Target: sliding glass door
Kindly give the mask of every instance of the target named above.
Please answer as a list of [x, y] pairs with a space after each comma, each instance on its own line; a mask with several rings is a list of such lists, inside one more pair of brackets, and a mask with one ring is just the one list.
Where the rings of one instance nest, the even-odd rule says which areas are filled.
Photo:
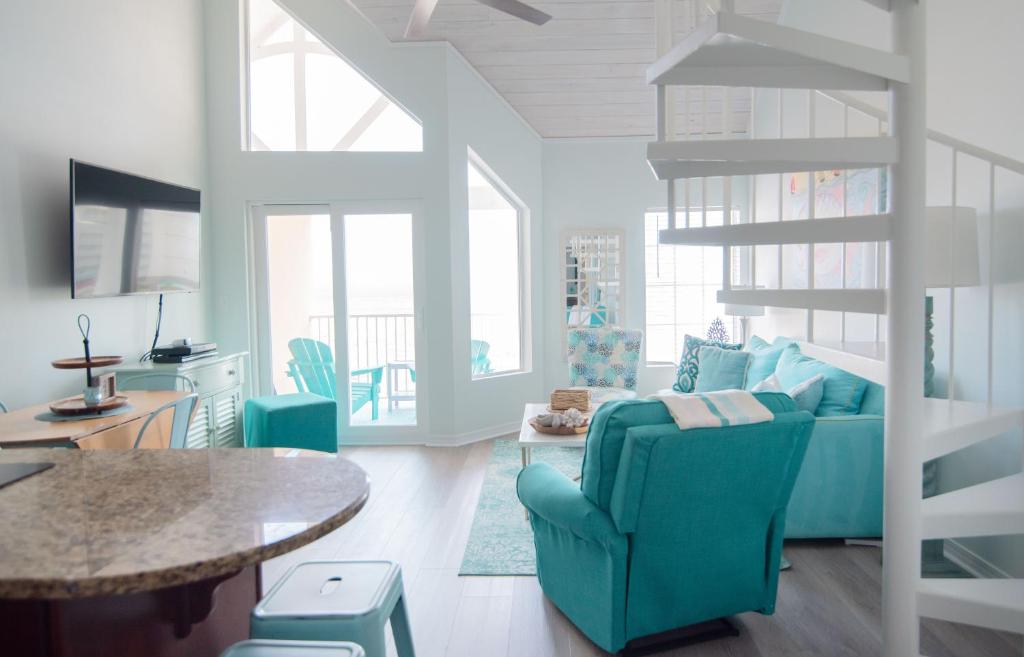
[[418, 426], [420, 414], [416, 398], [425, 378], [416, 358], [419, 321], [416, 302], [415, 214], [412, 210], [384, 204], [269, 205], [253, 206], [255, 272], [253, 301], [257, 311], [255, 333], [257, 372], [260, 394], [282, 394], [307, 391], [337, 399], [342, 437], [379, 436], [378, 430], [398, 431]]

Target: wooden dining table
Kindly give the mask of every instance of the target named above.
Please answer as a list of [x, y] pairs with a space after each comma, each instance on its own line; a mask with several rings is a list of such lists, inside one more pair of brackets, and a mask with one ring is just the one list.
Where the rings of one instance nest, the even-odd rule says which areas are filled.
[[260, 563], [311, 542], [346, 523], [364, 506], [370, 490], [366, 473], [354, 463], [337, 455], [293, 449], [216, 449], [134, 450], [21, 449], [0, 451], [0, 464], [53, 463], [53, 467], [0, 488], [0, 654], [10, 657], [217, 657], [227, 646], [248, 636], [248, 617], [261, 592]]
[[[151, 413], [167, 403], [181, 398], [188, 393], [180, 391], [118, 391], [129, 399], [127, 412], [99, 417], [54, 421], [37, 419], [49, 413], [50, 409], [48, 402], [0, 414], [0, 449], [34, 447], [70, 446], [85, 449], [108, 448], [132, 448], [140, 428]], [[166, 448], [169, 442], [171, 413], [165, 413], [151, 424], [140, 447]]]

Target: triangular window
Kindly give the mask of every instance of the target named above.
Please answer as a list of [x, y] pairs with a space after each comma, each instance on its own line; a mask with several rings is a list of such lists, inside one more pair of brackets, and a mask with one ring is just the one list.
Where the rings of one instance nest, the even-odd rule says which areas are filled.
[[422, 125], [354, 67], [307, 30], [273, 0], [249, 0], [249, 99], [249, 150], [257, 151], [422, 151]]

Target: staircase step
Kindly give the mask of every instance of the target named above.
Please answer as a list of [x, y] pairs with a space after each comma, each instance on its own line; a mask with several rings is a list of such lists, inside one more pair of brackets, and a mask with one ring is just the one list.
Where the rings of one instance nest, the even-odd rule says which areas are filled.
[[890, 81], [909, 82], [910, 73], [909, 60], [904, 56], [728, 12], [722, 11], [710, 17], [667, 53], [648, 67], [647, 83], [659, 85], [706, 85], [779, 88], [862, 90], [886, 91]]
[[754, 289], [732, 289], [719, 291], [716, 296], [719, 303], [806, 309], [874, 314], [884, 314], [886, 310], [886, 292], [882, 289], [816, 289], [804, 290]]
[[881, 167], [896, 163], [899, 159], [898, 141], [892, 137], [825, 138], [747, 139], [650, 142], [647, 148], [647, 160], [659, 180], [701, 177], [794, 172]]
[[822, 243], [888, 241], [890, 232], [890, 215], [867, 215], [851, 217], [736, 224], [720, 226], [666, 229], [659, 231], [659, 242], [663, 244], [729, 246]]
[[925, 428], [925, 460], [931, 460], [1009, 431], [1024, 428], [1024, 408], [1009, 408], [993, 407], [981, 402], [957, 401], [929, 398], [925, 400], [924, 424]]
[[1024, 534], [1024, 472], [925, 499], [922, 503], [922, 538], [926, 539], [1017, 534]]
[[917, 599], [919, 616], [1016, 633], [1024, 633], [1024, 579], [921, 579], [918, 585]]

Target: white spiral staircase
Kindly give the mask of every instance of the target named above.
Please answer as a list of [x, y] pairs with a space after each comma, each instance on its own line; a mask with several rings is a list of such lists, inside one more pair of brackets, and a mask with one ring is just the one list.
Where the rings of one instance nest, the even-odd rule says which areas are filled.
[[[922, 463], [1024, 426], [1024, 409], [999, 409], [990, 404], [923, 398], [924, 317], [925, 141], [933, 136], [925, 129], [924, 86], [924, 2], [906, 0], [865, 0], [891, 12], [894, 52], [886, 52], [734, 14], [731, 0], [723, 0], [719, 10], [677, 44], [667, 43], [672, 34], [659, 33], [659, 59], [648, 68], [648, 82], [657, 86], [657, 141], [648, 145], [647, 158], [655, 176], [667, 182], [669, 228], [660, 232], [661, 243], [729, 247], [796, 244], [834, 243], [887, 242], [890, 268], [886, 289], [789, 289], [734, 288], [729, 257], [723, 257], [723, 288], [717, 300], [726, 303], [887, 315], [888, 326], [883, 629], [884, 655], [903, 657], [919, 654], [919, 617], [927, 617], [1024, 634], [1024, 579], [928, 579], [920, 577], [922, 539], [1024, 534], [1024, 474], [1018, 474], [922, 500]], [[671, 88], [680, 84], [732, 87], [885, 91], [890, 99], [889, 134], [874, 137], [674, 140]], [[888, 213], [868, 216], [815, 219], [812, 202], [809, 220], [731, 223], [731, 212], [725, 212], [722, 226], [680, 227], [676, 224], [676, 179], [723, 177], [723, 206], [731, 207], [731, 176], [888, 167], [891, 183]], [[1024, 175], [1024, 164], [994, 159], [992, 167], [1003, 166]], [[990, 368], [992, 324], [990, 309]]]

